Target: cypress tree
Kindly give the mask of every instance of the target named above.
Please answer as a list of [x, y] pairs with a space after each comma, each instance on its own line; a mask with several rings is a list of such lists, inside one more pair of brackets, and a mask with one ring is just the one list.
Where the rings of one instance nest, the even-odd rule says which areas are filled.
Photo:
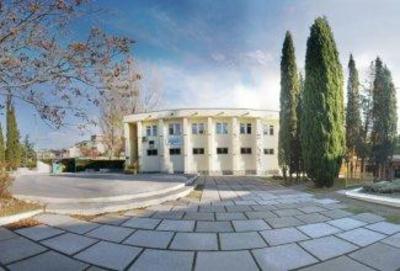
[[349, 63], [348, 64], [349, 74], [347, 86], [347, 96], [346, 119], [346, 135], [347, 157], [348, 164], [350, 167], [351, 176], [353, 173], [353, 155], [359, 155], [359, 150], [361, 147], [361, 131], [362, 127], [360, 106], [361, 106], [359, 90], [359, 85], [358, 72], [356, 68], [355, 62], [352, 55], [350, 55]]
[[390, 159], [393, 153], [396, 140], [397, 122], [396, 99], [396, 92], [389, 69], [385, 66], [383, 64], [379, 57], [375, 60], [375, 78], [373, 86], [373, 106], [372, 110], [373, 124], [371, 136], [372, 146], [372, 160], [374, 161], [376, 168], [376, 176], [379, 177], [389, 178], [387, 170]]
[[280, 112], [279, 148], [278, 155], [279, 163], [283, 170], [284, 175], [286, 178], [286, 171], [288, 167], [291, 176], [296, 170], [297, 160], [294, 149], [297, 143], [296, 139], [298, 132], [297, 109], [299, 90], [299, 81], [295, 56], [295, 51], [291, 34], [288, 30], [285, 36], [282, 50], [281, 65], [281, 75]]
[[303, 158], [306, 173], [311, 180], [318, 186], [332, 186], [335, 179], [338, 175], [345, 150], [344, 115], [343, 102], [343, 79], [342, 68], [339, 60], [339, 56], [331, 29], [326, 18], [319, 17], [315, 21], [310, 30], [310, 35], [307, 42], [307, 46], [305, 70], [305, 79], [303, 101], [303, 111], [301, 125], [301, 135]]
[[0, 167], [4, 166], [2, 165], [5, 161], [5, 149], [4, 138], [1, 123], [0, 126]]
[[21, 148], [19, 140], [19, 132], [17, 126], [16, 118], [15, 113], [15, 109], [11, 102], [10, 97], [7, 102], [6, 118], [7, 122], [7, 126], [6, 139], [7, 137], [6, 146], [6, 150], [5, 155], [6, 161], [12, 169], [16, 169], [20, 165], [21, 157]]

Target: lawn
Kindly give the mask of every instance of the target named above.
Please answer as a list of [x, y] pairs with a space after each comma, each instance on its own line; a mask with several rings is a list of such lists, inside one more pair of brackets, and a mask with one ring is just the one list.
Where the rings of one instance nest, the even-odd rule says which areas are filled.
[[16, 214], [25, 212], [35, 210], [42, 208], [42, 206], [38, 204], [34, 203], [30, 203], [16, 199], [10, 196], [2, 196], [4, 197], [0, 197], [0, 217], [14, 215]]

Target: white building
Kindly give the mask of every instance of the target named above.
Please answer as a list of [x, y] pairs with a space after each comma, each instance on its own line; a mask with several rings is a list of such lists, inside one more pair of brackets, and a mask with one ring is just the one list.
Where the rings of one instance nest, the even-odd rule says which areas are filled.
[[128, 166], [137, 163], [140, 172], [197, 173], [211, 175], [231, 174], [236, 175], [252, 174], [263, 175], [277, 174], [279, 170], [277, 157], [279, 113], [277, 111], [246, 109], [185, 109], [167, 110], [129, 115], [124, 118], [127, 162]]

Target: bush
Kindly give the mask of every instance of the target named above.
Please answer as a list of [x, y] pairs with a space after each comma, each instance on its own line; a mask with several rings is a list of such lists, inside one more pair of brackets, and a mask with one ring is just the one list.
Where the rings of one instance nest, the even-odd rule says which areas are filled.
[[363, 186], [363, 191], [367, 192], [378, 193], [400, 193], [400, 180], [395, 180], [393, 181], [382, 181], [375, 183]]

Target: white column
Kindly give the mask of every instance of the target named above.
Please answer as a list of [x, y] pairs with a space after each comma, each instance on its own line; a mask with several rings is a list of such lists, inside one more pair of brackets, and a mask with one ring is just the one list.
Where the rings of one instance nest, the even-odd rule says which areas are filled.
[[233, 117], [232, 122], [231, 141], [231, 151], [230, 151], [232, 159], [232, 172], [235, 176], [240, 174], [239, 165], [240, 152], [239, 135], [239, 126], [237, 117]]
[[140, 172], [142, 171], [143, 167], [143, 146], [142, 142], [143, 138], [142, 127], [142, 123], [143, 122], [139, 121], [136, 123], [137, 127], [137, 143], [138, 161], [138, 167]]
[[171, 173], [171, 167], [169, 151], [167, 143], [168, 139], [168, 134], [165, 127], [163, 119], [159, 119], [158, 123], [159, 139], [159, 145], [160, 165], [160, 171], [162, 172]]
[[133, 139], [131, 134], [130, 125], [129, 123], [124, 123], [124, 129], [125, 147], [125, 156], [126, 162], [125, 167], [126, 167], [132, 164], [132, 158], [133, 160], [132, 153], [132, 147], [131, 149]]
[[255, 166], [256, 174], [261, 175], [263, 171], [262, 166], [261, 159], [262, 161], [262, 154], [263, 150], [262, 146], [263, 132], [261, 120], [262, 119], [258, 118], [256, 119], [255, 132], [254, 148], [255, 150]]
[[210, 117], [208, 117], [207, 120], [207, 147], [208, 163], [208, 167], [209, 175], [212, 175], [214, 172], [214, 158], [215, 154], [214, 145], [215, 147], [214, 140], [214, 133], [215, 135], [213, 119]]
[[184, 173], [192, 173], [192, 153], [191, 148], [192, 150], [191, 143], [191, 136], [190, 127], [189, 123], [188, 118], [183, 118], [183, 144], [184, 164]]

